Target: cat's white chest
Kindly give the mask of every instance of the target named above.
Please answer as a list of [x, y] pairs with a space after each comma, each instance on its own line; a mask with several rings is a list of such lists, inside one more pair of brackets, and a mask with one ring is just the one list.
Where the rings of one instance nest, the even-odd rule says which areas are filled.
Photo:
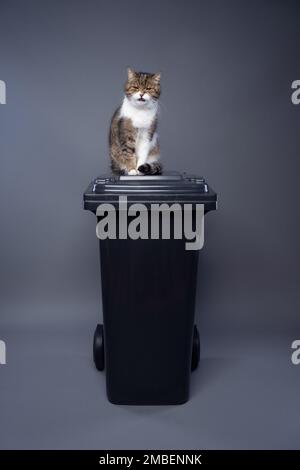
[[149, 129], [152, 123], [156, 116], [157, 112], [156, 108], [144, 109], [138, 109], [133, 106], [125, 99], [123, 103], [120, 111], [121, 117], [127, 118], [131, 120], [134, 127], [140, 129]]

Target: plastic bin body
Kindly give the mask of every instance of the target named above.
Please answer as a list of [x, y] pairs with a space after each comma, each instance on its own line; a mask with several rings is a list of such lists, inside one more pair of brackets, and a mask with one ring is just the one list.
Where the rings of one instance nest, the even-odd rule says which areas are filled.
[[[188, 400], [191, 368], [198, 257], [199, 251], [187, 251], [185, 247], [186, 239], [166, 239], [108, 239], [99, 241], [103, 308], [104, 343], [107, 392], [108, 399], [114, 404], [139, 405], [171, 405], [184, 403]], [[190, 187], [196, 184], [195, 193], [180, 187], [188, 176], [170, 175], [169, 180], [162, 177], [139, 178], [135, 177], [124, 179], [114, 178], [114, 184], [109, 178], [98, 178], [100, 188], [93, 182], [85, 193], [85, 208], [95, 212], [98, 205], [103, 202], [111, 202], [117, 206], [117, 196], [126, 194], [128, 198], [128, 206], [133, 202], [155, 202], [203, 203], [206, 211], [216, 208], [216, 195], [206, 184], [200, 189], [200, 183], [191, 183]]]

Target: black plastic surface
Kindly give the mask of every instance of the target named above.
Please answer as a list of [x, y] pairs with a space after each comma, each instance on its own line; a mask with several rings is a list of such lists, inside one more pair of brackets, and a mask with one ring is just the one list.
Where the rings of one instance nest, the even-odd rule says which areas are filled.
[[195, 302], [198, 256], [198, 251], [185, 251], [183, 240], [106, 240], [100, 242], [103, 313], [106, 374], [108, 399], [113, 403], [132, 405], [155, 405], [180, 404], [188, 401], [192, 358]]
[[194, 329], [193, 336], [192, 353], [192, 357], [191, 370], [194, 371], [197, 369], [200, 359], [200, 338], [197, 326], [195, 324]]

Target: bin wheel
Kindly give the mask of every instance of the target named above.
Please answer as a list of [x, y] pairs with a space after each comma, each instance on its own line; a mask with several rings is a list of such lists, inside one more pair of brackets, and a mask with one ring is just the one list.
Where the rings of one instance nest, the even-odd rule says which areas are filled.
[[193, 335], [192, 354], [191, 370], [194, 371], [198, 366], [200, 359], [200, 338], [198, 330], [196, 324], [194, 327]]
[[93, 357], [95, 365], [97, 369], [97, 370], [102, 371], [104, 370], [104, 341], [103, 326], [102, 324], [98, 324], [95, 330], [94, 336], [93, 347]]

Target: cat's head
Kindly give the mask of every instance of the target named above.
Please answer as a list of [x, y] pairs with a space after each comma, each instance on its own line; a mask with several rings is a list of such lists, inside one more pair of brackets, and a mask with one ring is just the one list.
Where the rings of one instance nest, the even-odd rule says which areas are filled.
[[160, 73], [153, 73], [155, 74], [141, 72], [137, 72], [130, 68], [127, 69], [128, 75], [127, 81], [125, 85], [125, 94], [132, 104], [139, 108], [147, 108], [155, 106], [161, 92], [160, 87]]

